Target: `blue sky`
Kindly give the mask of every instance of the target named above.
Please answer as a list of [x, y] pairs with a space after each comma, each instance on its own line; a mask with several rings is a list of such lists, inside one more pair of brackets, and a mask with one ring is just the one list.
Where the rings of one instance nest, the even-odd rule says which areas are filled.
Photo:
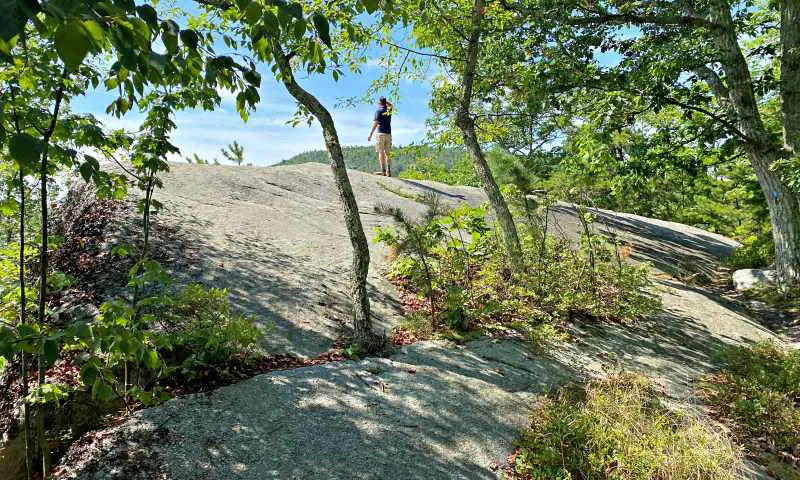
[[[286, 123], [296, 110], [296, 102], [275, 79], [266, 65], [261, 65], [262, 83], [260, 90], [261, 102], [245, 124], [235, 110], [234, 96], [228, 92], [220, 92], [224, 100], [215, 111], [192, 110], [176, 113], [175, 120], [178, 127], [172, 138], [173, 142], [181, 151], [180, 156], [173, 156], [170, 160], [179, 161], [195, 153], [209, 160], [216, 158], [225, 163], [219, 150], [235, 140], [243, 145], [247, 162], [257, 165], [271, 165], [305, 151], [325, 148], [318, 124], [293, 127]], [[335, 82], [329, 74], [310, 77], [297, 76], [302, 86], [317, 96], [333, 114], [342, 145], [369, 145], [367, 140], [375, 108], [376, 99], [351, 107], [342, 106], [343, 98], [360, 98], [383, 72], [378, 60], [385, 52], [374, 46], [367, 51], [369, 57], [360, 74], [348, 73]], [[400, 97], [392, 100], [398, 110], [393, 119], [393, 144], [400, 145], [423, 141], [426, 135], [425, 119], [430, 115], [428, 104], [431, 77], [415, 81], [404, 80], [399, 83]], [[73, 111], [93, 114], [109, 128], [137, 129], [143, 117], [134, 111], [119, 119], [105, 114], [106, 106], [114, 100], [116, 92], [107, 93], [102, 86], [99, 90], [89, 92], [84, 96], [75, 98], [71, 104]], [[601, 65], [608, 66], [619, 61], [619, 55], [613, 52], [601, 53], [597, 51], [595, 56]], [[177, 0], [176, 4], [194, 10], [194, 3], [188, 0]], [[397, 32], [394, 40], [403, 43], [404, 32]], [[633, 31], [627, 28], [621, 28], [622, 34]], [[435, 67], [429, 71], [437, 72]]]
[[[234, 96], [222, 91], [223, 101], [219, 108], [212, 112], [190, 110], [176, 114], [175, 120], [178, 127], [173, 136], [173, 142], [181, 151], [181, 157], [195, 153], [210, 160], [216, 157], [224, 162], [220, 149], [235, 140], [244, 146], [247, 162], [257, 165], [273, 164], [304, 151], [325, 148], [318, 124], [293, 127], [286, 124], [296, 110], [296, 102], [274, 78], [266, 65], [259, 67], [262, 77], [261, 102], [245, 124], [236, 111]], [[337, 106], [342, 98], [361, 97], [383, 70], [378, 64], [378, 59], [383, 52], [376, 47], [369, 50], [370, 59], [359, 74], [348, 73], [336, 82], [328, 75], [309, 77], [298, 76], [298, 82], [318, 97], [332, 113], [343, 145], [366, 145], [376, 102], [372, 101], [352, 107]], [[429, 114], [427, 103], [430, 90], [430, 83], [402, 81], [400, 85], [400, 99], [394, 102], [399, 111], [393, 118], [393, 144], [402, 145], [423, 140], [425, 136], [425, 120]], [[86, 96], [75, 98], [71, 104], [73, 111], [93, 114], [109, 128], [136, 129], [143, 118], [134, 111], [120, 119], [105, 114], [105, 108], [116, 96], [100, 90], [88, 92]]]

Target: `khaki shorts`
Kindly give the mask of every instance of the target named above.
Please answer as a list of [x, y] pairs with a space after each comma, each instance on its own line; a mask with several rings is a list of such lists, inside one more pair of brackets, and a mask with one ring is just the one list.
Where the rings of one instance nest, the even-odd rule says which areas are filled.
[[387, 156], [390, 155], [392, 145], [392, 141], [391, 134], [383, 133], [378, 133], [376, 140], [376, 151], [379, 153], [384, 152]]

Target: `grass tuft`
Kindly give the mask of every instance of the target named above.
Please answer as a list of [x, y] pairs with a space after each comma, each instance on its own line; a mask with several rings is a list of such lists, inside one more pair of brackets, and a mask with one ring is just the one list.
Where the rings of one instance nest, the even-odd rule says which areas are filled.
[[750, 454], [776, 472], [776, 464], [788, 471], [793, 471], [793, 475], [784, 474], [779, 478], [800, 478], [800, 350], [787, 350], [773, 342], [764, 341], [750, 347], [730, 347], [723, 352], [724, 367], [720, 371], [703, 378], [698, 385], [700, 393], [710, 406], [714, 415], [730, 427], [739, 439], [745, 443]]
[[668, 409], [662, 403], [664, 394], [650, 379], [637, 374], [622, 372], [611, 374], [604, 379], [592, 381], [582, 388], [566, 387], [538, 402], [532, 414], [531, 426], [524, 431], [509, 476], [514, 479], [660, 479], [737, 479], [741, 458], [740, 451], [727, 436], [696, 417]]

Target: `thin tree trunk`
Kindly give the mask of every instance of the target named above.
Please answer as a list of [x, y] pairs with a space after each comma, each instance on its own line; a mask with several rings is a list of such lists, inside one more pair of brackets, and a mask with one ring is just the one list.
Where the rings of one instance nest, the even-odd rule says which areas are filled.
[[[64, 84], [67, 74], [66, 68], [61, 75], [62, 82], [56, 92], [54, 109], [49, 127], [43, 134], [43, 151], [41, 155], [40, 172], [40, 191], [41, 227], [40, 276], [38, 311], [38, 320], [40, 327], [45, 325], [47, 316], [46, 311], [48, 268], [48, 246], [49, 242], [48, 221], [48, 163], [49, 143], [56, 127], [64, 92]], [[38, 437], [42, 458], [42, 474], [45, 479], [49, 477], [50, 457], [50, 452], [45, 429], [45, 415], [46, 411], [44, 403], [39, 403], [37, 422]], [[38, 384], [40, 388], [45, 382], [45, 370], [46, 366], [44, 356], [40, 353], [38, 363]]]
[[353, 317], [354, 343], [364, 352], [375, 352], [384, 346], [385, 338], [373, 331], [370, 313], [370, 303], [367, 291], [367, 278], [370, 258], [368, 244], [360, 218], [357, 203], [347, 173], [342, 150], [333, 119], [328, 111], [315, 96], [305, 90], [296, 82], [289, 60], [278, 43], [277, 39], [273, 39], [273, 53], [284, 85], [288, 92], [318, 120], [323, 130], [323, 135], [330, 160], [330, 164], [344, 210], [345, 221], [353, 250], [353, 269], [351, 279], [351, 299], [353, 303]]
[[579, 207], [577, 203], [573, 203], [573, 207], [582, 227], [584, 236], [585, 235], [588, 247], [590, 272], [590, 276], [593, 290], [596, 290], [597, 285], [596, 270], [596, 262], [594, 246], [591, 230], [585, 216], [586, 212], [583, 207]]
[[[14, 233], [13, 224], [8, 227], [6, 234], [6, 243], [11, 243], [14, 237]], [[13, 182], [9, 180], [7, 193], [6, 198], [7, 201], [11, 201], [13, 197]]]
[[514, 270], [521, 273], [524, 269], [518, 233], [513, 218], [487, 163], [485, 156], [477, 136], [474, 121], [470, 114], [470, 107], [478, 57], [479, 42], [482, 30], [483, 0], [475, 0], [472, 16], [471, 32], [468, 44], [466, 62], [462, 79], [462, 93], [456, 115], [456, 124], [462, 132], [464, 143], [472, 158], [476, 172], [481, 180], [484, 190], [494, 211], [503, 234], [504, 245]]
[[[19, 179], [20, 185], [19, 245], [20, 250], [19, 257], [19, 275], [20, 297], [20, 324], [25, 324], [27, 321], [27, 305], [25, 275], [25, 194], [24, 171], [20, 165]], [[21, 378], [21, 383], [20, 394], [23, 399], [23, 412], [25, 451], [25, 458], [27, 477], [30, 480], [32, 475], [33, 461], [31, 452], [30, 411], [28, 403], [24, 400], [28, 393], [28, 375], [27, 356], [25, 352], [20, 352]]]
[[545, 203], [544, 215], [544, 219], [542, 233], [541, 241], [539, 251], [539, 263], [541, 264], [544, 258], [546, 251], [546, 245], [549, 223], [549, 203]]
[[431, 272], [428, 264], [420, 236], [415, 231], [413, 225], [404, 222], [406, 231], [414, 237], [416, 242], [419, 247], [417, 254], [419, 257], [422, 264], [427, 286], [431, 320], [432, 325], [436, 326], [437, 321], [436, 317], [435, 296]]
[[[19, 170], [20, 213], [19, 218], [19, 277], [20, 299], [20, 324], [27, 324], [27, 303], [25, 275], [25, 246], [26, 240], [25, 236], [26, 216], [25, 185], [25, 173], [21, 164]], [[23, 350], [20, 354], [21, 382], [20, 394], [23, 401], [23, 411], [26, 475], [28, 480], [32, 479], [33, 459], [31, 445], [30, 407], [24, 400], [28, 394], [28, 385], [29, 379], [28, 374], [27, 355]], [[18, 113], [15, 107], [13, 111], [13, 120], [16, 133], [21, 133]], [[12, 99], [16, 105], [15, 87], [10, 88]], [[23, 46], [25, 39], [23, 33]]]

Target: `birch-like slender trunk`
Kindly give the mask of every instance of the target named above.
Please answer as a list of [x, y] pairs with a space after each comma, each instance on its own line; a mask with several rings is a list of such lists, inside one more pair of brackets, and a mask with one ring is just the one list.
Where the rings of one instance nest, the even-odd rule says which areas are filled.
[[[19, 277], [20, 299], [20, 325], [27, 324], [27, 294], [25, 275], [25, 223], [26, 219], [25, 186], [25, 175], [22, 167], [20, 167], [19, 176], [20, 187], [19, 188], [20, 195], [19, 236]], [[30, 407], [28, 403], [23, 400], [23, 413], [26, 473], [28, 480], [32, 479], [33, 459], [31, 448]], [[23, 350], [20, 354], [21, 382], [20, 395], [24, 400], [28, 394], [28, 372], [27, 355]]]
[[[49, 126], [42, 136], [43, 151], [40, 160], [40, 197], [41, 231], [38, 313], [37, 319], [40, 326], [44, 326], [47, 319], [48, 269], [49, 269], [48, 261], [49, 233], [48, 195], [49, 167], [48, 163], [49, 143], [56, 127], [64, 94], [67, 73], [66, 68], [62, 74], [60, 84], [55, 95], [54, 108]], [[46, 405], [40, 402], [37, 414], [37, 433], [42, 459], [42, 474], [44, 479], [49, 478], [50, 462], [50, 449], [46, 434], [46, 424], [45, 419]], [[42, 386], [46, 380], [45, 375], [46, 361], [41, 351], [38, 361], [38, 386]]]
[[475, 0], [472, 13], [470, 35], [468, 40], [466, 61], [462, 77], [462, 90], [458, 108], [456, 114], [456, 123], [462, 133], [464, 144], [472, 158], [475, 169], [502, 231], [503, 242], [513, 268], [517, 273], [524, 270], [519, 239], [515, 223], [508, 207], [493, 176], [478, 138], [475, 127], [475, 123], [470, 113], [470, 107], [478, 59], [479, 43], [482, 31], [483, 0]]
[[341, 146], [334, 122], [329, 112], [316, 97], [302, 88], [295, 79], [289, 59], [278, 44], [273, 38], [273, 52], [282, 82], [289, 93], [319, 121], [323, 131], [323, 136], [329, 156], [330, 164], [343, 208], [346, 225], [353, 250], [353, 264], [350, 288], [353, 307], [352, 311], [354, 335], [354, 343], [363, 352], [373, 352], [379, 350], [385, 343], [384, 337], [373, 332], [370, 314], [370, 303], [367, 291], [367, 278], [370, 258], [368, 244], [360, 218], [357, 204], [348, 176]]

